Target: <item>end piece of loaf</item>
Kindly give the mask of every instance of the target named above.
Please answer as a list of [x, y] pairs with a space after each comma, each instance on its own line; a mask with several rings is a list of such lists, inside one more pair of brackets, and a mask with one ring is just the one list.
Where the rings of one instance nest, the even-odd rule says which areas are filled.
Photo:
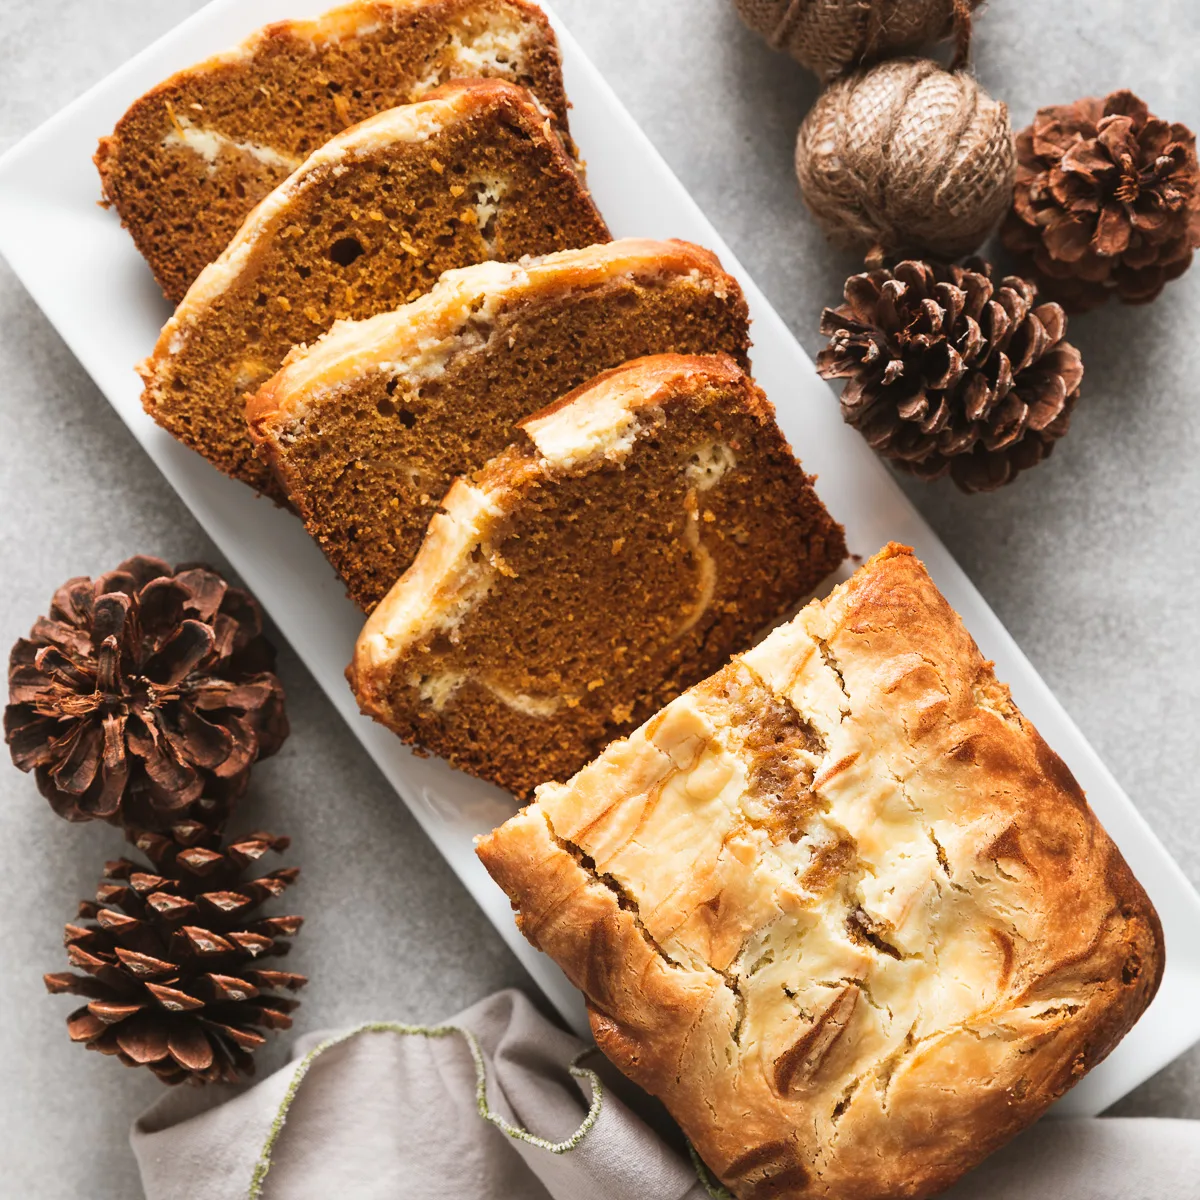
[[220, 254], [253, 208], [321, 145], [350, 126], [387, 109], [417, 100], [442, 83], [465, 77], [497, 77], [530, 88], [550, 110], [565, 137], [567, 106], [556, 39], [542, 11], [527, 0], [359, 0], [310, 21], [284, 21], [260, 30], [235, 49], [177, 73], [137, 100], [100, 144], [95, 157], [106, 202], [115, 208], [169, 300], [177, 305], [203, 268]]
[[905, 547], [889, 546], [839, 587], [608, 749], [568, 783], [540, 787], [536, 801], [478, 843], [478, 854], [515, 906], [519, 927], [586, 993], [596, 1042], [624, 1072], [664, 1101], [704, 1159], [741, 1200], [890, 1200], [938, 1193], [1038, 1116], [1115, 1046], [1155, 995], [1165, 960], [1159, 918], [1069, 772], [1019, 710], [919, 561]]
[[608, 230], [548, 118], [529, 92], [499, 80], [447, 84], [418, 102], [386, 111], [327, 142], [257, 207], [219, 258], [205, 268], [161, 333], [152, 355], [139, 369], [145, 383], [143, 404], [156, 421], [227, 473], [265, 491], [275, 491], [268, 466], [256, 456], [245, 422], [245, 398], [275, 373], [293, 345], [315, 340], [337, 320], [366, 317], [395, 307], [427, 291], [446, 270], [496, 258], [508, 259], [608, 241]]
[[606, 374], [521, 424], [522, 440], [449, 489], [413, 565], [371, 615], [359, 639], [350, 676], [361, 707], [400, 736], [524, 797], [543, 780], [567, 778], [616, 734], [629, 728], [750, 642], [755, 633], [797, 604], [845, 558], [843, 531], [827, 514], [778, 429], [768, 400], [730, 357], [665, 355], [641, 359]]
[[516, 423], [604, 371], [649, 353], [726, 353], [746, 367], [750, 320], [741, 290], [712, 254], [688, 243], [629, 239], [510, 264], [487, 263], [450, 272], [426, 295], [394, 312], [339, 325], [312, 346], [293, 350], [281, 371], [247, 404], [250, 432], [273, 466], [280, 484], [360, 606], [369, 612], [411, 564], [430, 519], [454, 478], [480, 467], [514, 440]]

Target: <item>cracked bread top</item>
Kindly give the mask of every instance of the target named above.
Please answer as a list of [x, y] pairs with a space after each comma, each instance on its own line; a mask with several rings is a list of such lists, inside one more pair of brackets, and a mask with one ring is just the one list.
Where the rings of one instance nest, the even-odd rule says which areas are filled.
[[265, 491], [275, 491], [268, 468], [257, 456], [245, 425], [245, 398], [275, 373], [292, 346], [319, 338], [335, 320], [360, 319], [392, 308], [427, 291], [446, 270], [496, 258], [514, 258], [609, 240], [606, 226], [546, 114], [527, 90], [496, 79], [445, 84], [419, 101], [380, 113], [325, 143], [255, 209], [217, 260], [204, 269], [160, 334], [151, 356], [138, 368], [145, 383], [143, 405], [158, 422], [227, 473]]
[[512, 900], [520, 927], [586, 994], [597, 1043], [622, 1070], [665, 1102], [704, 1159], [740, 1198], [870, 1200], [925, 1197], [943, 1189], [1032, 1120], [1112, 1049], [1153, 998], [1163, 967], [1162, 930], [1150, 902], [1092, 813], [1071, 774], [1018, 709], [918, 560], [904, 547], [889, 546], [831, 593], [617, 743], [567, 783], [538, 788], [536, 801], [478, 843], [479, 857]]
[[762, 628], [799, 603], [845, 556], [843, 533], [824, 509], [777, 427], [770, 403], [730, 357], [662, 355], [640, 359], [602, 375], [521, 424], [518, 442], [448, 490], [413, 564], [373, 612], [359, 638], [349, 675], [362, 708], [406, 739], [522, 796], [546, 779], [566, 779], [606, 743], [725, 660]]
[[205, 265], [218, 256], [250, 211], [325, 141], [375, 113], [418, 99], [438, 85], [462, 77], [499, 77], [530, 88], [552, 113], [565, 136], [567, 106], [556, 39], [542, 11], [527, 0], [359, 0], [310, 21], [284, 21], [259, 30], [237, 48], [175, 74], [136, 101], [100, 145], [95, 158], [106, 201], [115, 207], [169, 300], [177, 304]]
[[313, 345], [292, 350], [281, 370], [247, 404], [249, 429], [293, 504], [360, 606], [369, 612], [411, 563], [433, 512], [456, 476], [478, 468], [512, 441], [517, 422], [603, 371], [651, 353], [727, 353], [746, 367], [749, 336], [747, 307], [739, 287], [710, 252], [685, 242], [630, 239], [509, 263], [487, 262], [447, 273], [429, 293], [393, 312], [337, 325]]

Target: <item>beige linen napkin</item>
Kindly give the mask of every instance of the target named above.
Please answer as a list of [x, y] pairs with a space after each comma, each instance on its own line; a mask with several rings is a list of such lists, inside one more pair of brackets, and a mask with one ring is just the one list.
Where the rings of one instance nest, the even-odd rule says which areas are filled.
[[[445, 1025], [434, 1029], [382, 1024], [335, 1036], [312, 1034], [297, 1042], [294, 1062], [252, 1087], [173, 1090], [136, 1121], [131, 1137], [148, 1200], [223, 1200], [260, 1195], [267, 1200], [667, 1200], [704, 1200], [713, 1193], [681, 1151], [669, 1145], [593, 1074], [598, 1054], [571, 1068], [586, 1047], [542, 1018], [523, 995], [509, 989], [480, 1002]], [[1043, 1121], [947, 1194], [947, 1200], [1196, 1200], [1200, 1195], [1200, 1122], [1108, 1119], [1089, 1121]]]

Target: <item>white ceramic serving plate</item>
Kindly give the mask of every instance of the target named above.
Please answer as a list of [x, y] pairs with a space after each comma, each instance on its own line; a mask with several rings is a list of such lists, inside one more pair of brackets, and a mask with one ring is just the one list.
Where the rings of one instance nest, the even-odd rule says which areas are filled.
[[[587, 1025], [578, 995], [553, 964], [526, 944], [516, 931], [508, 902], [473, 856], [472, 840], [514, 811], [509, 796], [432, 760], [415, 757], [385, 730], [361, 716], [342, 676], [362, 620], [301, 523], [222, 475], [173, 440], [144, 414], [133, 365], [147, 354], [170, 311], [115, 215], [98, 207], [99, 185], [91, 160], [98, 137], [109, 132], [133, 99], [176, 70], [231, 46], [267, 21], [318, 15], [333, 0], [215, 0], [49, 121], [0, 160], [0, 250], [118, 413], [264, 606], [451, 866], [564, 1017], [582, 1033]], [[756, 376], [776, 405], [782, 427], [808, 468], [819, 474], [821, 497], [846, 528], [851, 550], [867, 556], [889, 540], [912, 543], [1023, 709], [1069, 765], [1162, 915], [1168, 950], [1167, 974], [1152, 1008], [1116, 1051], [1059, 1105], [1058, 1112], [1098, 1113], [1200, 1038], [1200, 898], [976, 590], [860, 437], [841, 422], [836, 403], [795, 340], [567, 31], [558, 21], [575, 136], [587, 160], [591, 188], [615, 236], [680, 237], [711, 247], [743, 284], [754, 320]]]

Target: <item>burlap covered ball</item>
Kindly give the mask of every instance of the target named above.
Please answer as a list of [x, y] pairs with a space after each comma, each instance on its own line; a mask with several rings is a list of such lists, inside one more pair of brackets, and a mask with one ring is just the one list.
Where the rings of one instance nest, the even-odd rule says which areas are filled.
[[901, 53], [947, 37], [981, 0], [894, 0], [735, 0], [735, 7], [747, 25], [772, 45], [825, 78], [850, 66]]
[[991, 99], [968, 73], [948, 71], [929, 59], [903, 58], [862, 69], [833, 82], [817, 100], [799, 130], [795, 168], [807, 205], [832, 239], [846, 247], [889, 254], [913, 253], [950, 260], [975, 250], [997, 224], [1011, 201], [1015, 170], [1014, 146], [1006, 106]]

